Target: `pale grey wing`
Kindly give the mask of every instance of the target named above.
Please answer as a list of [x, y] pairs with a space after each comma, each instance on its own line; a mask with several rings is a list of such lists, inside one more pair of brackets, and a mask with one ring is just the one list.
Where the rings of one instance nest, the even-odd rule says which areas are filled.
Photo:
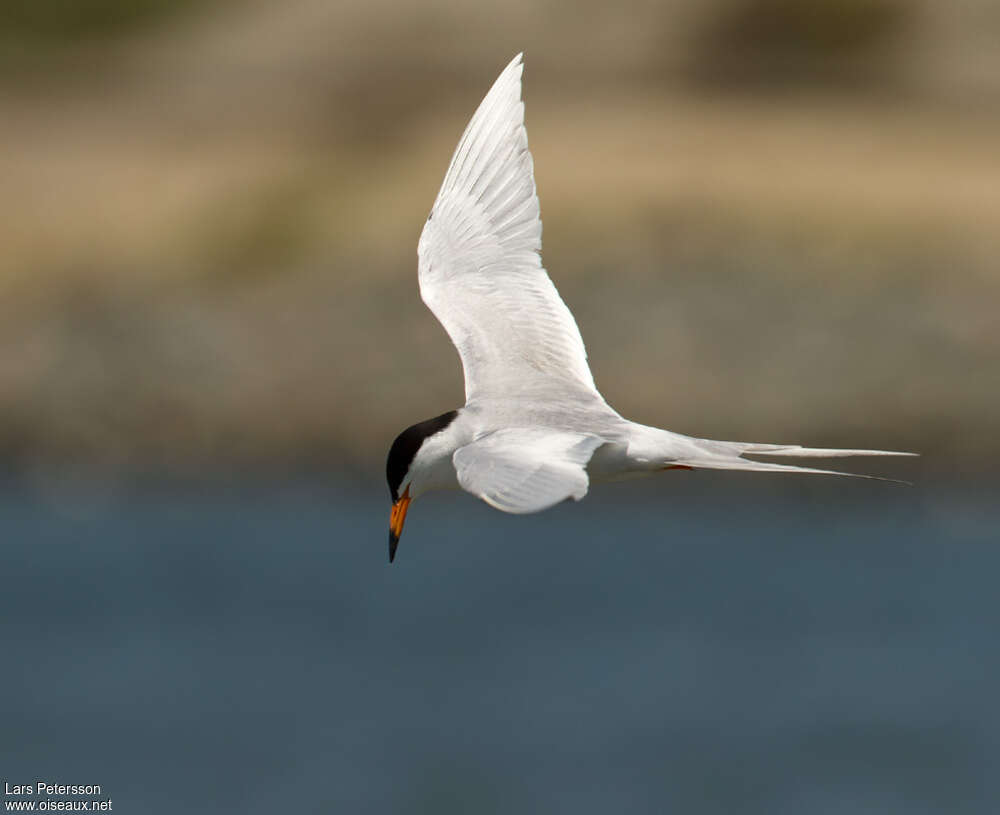
[[456, 451], [452, 457], [460, 486], [501, 511], [519, 514], [541, 511], [571, 497], [579, 501], [588, 492], [589, 480], [585, 467], [595, 451], [605, 440], [593, 435], [536, 428], [512, 428], [491, 433]]
[[503, 71], [474, 114], [459, 143], [418, 244], [420, 296], [442, 324], [458, 350], [463, 365], [467, 400], [559, 389], [596, 391], [578, 326], [541, 264], [541, 222], [520, 97], [523, 64], [520, 53]]

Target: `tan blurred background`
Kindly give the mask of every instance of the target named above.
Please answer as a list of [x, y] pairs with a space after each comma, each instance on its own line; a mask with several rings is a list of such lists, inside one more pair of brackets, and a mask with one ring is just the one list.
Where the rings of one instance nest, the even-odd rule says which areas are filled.
[[637, 420], [716, 438], [918, 449], [928, 472], [953, 476], [993, 470], [1000, 445], [1000, 6], [992, 0], [906, 2], [902, 0], [733, 0], [609, 3], [511, 0], [506, 4], [333, 0], [4, 0], [0, 14], [0, 446], [5, 472], [43, 477], [68, 471], [125, 479], [141, 473], [175, 477], [341, 470], [377, 477], [390, 439], [405, 425], [463, 403], [458, 357], [417, 294], [415, 244], [462, 127], [503, 65], [524, 49], [527, 117], [545, 226], [545, 263], [582, 328], [598, 385], [614, 407]]

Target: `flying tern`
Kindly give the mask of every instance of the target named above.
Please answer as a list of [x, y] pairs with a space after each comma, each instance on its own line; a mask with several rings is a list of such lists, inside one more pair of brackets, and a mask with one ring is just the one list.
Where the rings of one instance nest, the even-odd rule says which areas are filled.
[[542, 227], [521, 101], [522, 54], [518, 54], [504, 69], [475, 112], [459, 142], [418, 242], [419, 293], [458, 349], [464, 372], [466, 405], [407, 428], [392, 442], [387, 461], [387, 479], [392, 499], [388, 560], [393, 561], [410, 502], [430, 490], [460, 487], [506, 513], [534, 513], [569, 499], [582, 500], [590, 483], [678, 469], [711, 469], [851, 475], [834, 471], [749, 459], [744, 456], [819, 457], [913, 455], [881, 450], [807, 448], [802, 446], [719, 441], [692, 437], [630, 421], [610, 407], [595, 386], [578, 326], [542, 265], [540, 254]]

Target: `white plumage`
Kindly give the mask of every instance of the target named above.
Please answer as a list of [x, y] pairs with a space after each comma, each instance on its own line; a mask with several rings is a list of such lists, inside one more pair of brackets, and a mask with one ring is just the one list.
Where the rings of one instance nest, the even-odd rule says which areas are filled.
[[[406, 502], [429, 489], [458, 485], [502, 511], [517, 513], [540, 511], [570, 497], [581, 500], [591, 480], [610, 480], [674, 468], [717, 469], [849, 475], [833, 471], [753, 460], [743, 456], [828, 457], [911, 454], [872, 450], [804, 448], [800, 446], [715, 441], [691, 437], [631, 422], [614, 411], [596, 390], [579, 329], [541, 263], [541, 223], [521, 99], [522, 56], [518, 54], [502, 72], [472, 118], [457, 147], [418, 243], [420, 296], [442, 324], [459, 352], [465, 375], [466, 405], [455, 413], [413, 427], [401, 434], [390, 453], [389, 480], [394, 499], [405, 492]], [[398, 529], [390, 533], [390, 552], [394, 552]]]
[[528, 513], [543, 510], [569, 497], [579, 500], [587, 493], [589, 482], [585, 468], [596, 450], [606, 442], [600, 436], [542, 427], [500, 429], [456, 450], [453, 459], [459, 484], [467, 491], [478, 496], [495, 508], [512, 513]]
[[462, 136], [418, 244], [419, 279], [422, 298], [444, 326], [460, 354], [465, 374], [466, 398], [497, 397], [506, 398], [554, 385], [584, 388], [596, 393], [578, 327], [541, 264], [541, 224], [520, 94], [523, 65], [519, 54], [503, 71], [479, 107]]

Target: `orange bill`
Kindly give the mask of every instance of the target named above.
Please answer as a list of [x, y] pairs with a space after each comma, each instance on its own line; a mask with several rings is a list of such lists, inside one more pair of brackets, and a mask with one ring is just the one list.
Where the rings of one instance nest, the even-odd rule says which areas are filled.
[[403, 493], [393, 505], [390, 516], [389, 545], [389, 562], [393, 562], [396, 550], [403, 528], [408, 508], [411, 501], [409, 494], [409, 484]]

